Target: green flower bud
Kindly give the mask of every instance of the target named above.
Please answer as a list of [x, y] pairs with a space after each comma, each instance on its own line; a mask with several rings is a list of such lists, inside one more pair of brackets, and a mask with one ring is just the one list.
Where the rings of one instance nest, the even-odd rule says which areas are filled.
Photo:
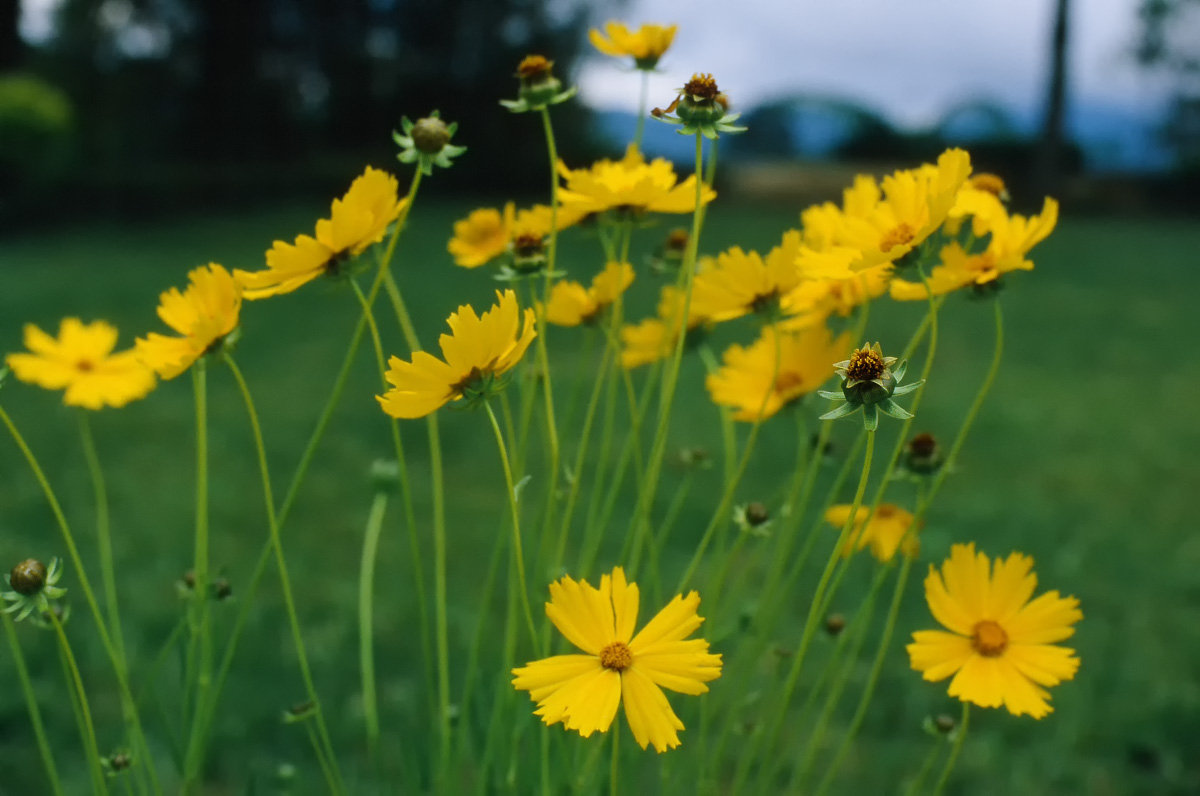
[[9, 576], [9, 583], [13, 590], [24, 596], [32, 596], [41, 591], [46, 584], [48, 571], [46, 565], [33, 558], [22, 561], [13, 567]]

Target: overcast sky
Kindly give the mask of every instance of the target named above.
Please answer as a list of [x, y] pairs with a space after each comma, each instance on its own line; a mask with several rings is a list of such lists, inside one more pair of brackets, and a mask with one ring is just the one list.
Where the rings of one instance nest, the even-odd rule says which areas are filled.
[[[693, 71], [711, 72], [736, 107], [745, 108], [764, 98], [796, 92], [846, 95], [884, 112], [900, 125], [919, 126], [932, 122], [947, 108], [964, 100], [993, 99], [1024, 115], [1036, 113], [1044, 99], [1054, 0], [630, 0], [622, 18], [633, 26], [644, 22], [679, 23], [676, 41], [651, 82], [651, 105], [665, 105]], [[1161, 106], [1162, 90], [1133, 64], [1129, 55], [1137, 30], [1135, 11], [1139, 0], [1075, 0], [1071, 9], [1069, 76], [1073, 100], [1118, 105], [1152, 117]], [[582, 98], [595, 107], [635, 110], [637, 90], [613, 60], [599, 55], [585, 63], [579, 76]]]

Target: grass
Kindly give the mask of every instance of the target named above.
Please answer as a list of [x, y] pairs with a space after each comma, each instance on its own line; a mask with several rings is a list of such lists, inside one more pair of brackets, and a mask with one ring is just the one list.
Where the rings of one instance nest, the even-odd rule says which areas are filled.
[[[1042, 586], [1080, 597], [1085, 618], [1072, 642], [1084, 663], [1075, 680], [1054, 690], [1055, 713], [1041, 722], [977, 709], [953, 784], [975, 793], [1185, 793], [1200, 788], [1200, 630], [1198, 626], [1200, 551], [1188, 485], [1200, 439], [1194, 396], [1200, 388], [1200, 358], [1190, 353], [1199, 276], [1189, 257], [1200, 247], [1200, 226], [1182, 222], [1071, 219], [1035, 252], [1037, 271], [1015, 276], [1003, 296], [1008, 334], [1004, 367], [955, 472], [930, 515], [877, 698], [840, 781], [842, 792], [887, 792], [916, 769], [928, 743], [919, 726], [925, 715], [958, 712], [941, 685], [925, 684], [909, 669], [902, 645], [912, 630], [933, 626], [920, 593], [926, 563], [940, 560], [953, 542], [971, 540], [995, 556], [1017, 549], [1035, 556]], [[268, 242], [306, 228], [322, 207], [318, 204], [136, 227], [82, 227], [0, 241], [0, 347], [16, 351], [25, 321], [53, 329], [64, 315], [111, 319], [122, 331], [122, 345], [158, 325], [152, 310], [161, 289], [184, 283], [186, 269], [210, 261], [256, 269]], [[361, 747], [354, 607], [362, 531], [371, 497], [367, 467], [390, 453], [390, 439], [373, 397], [380, 387], [371, 357], [362, 351], [285, 537], [317, 683], [341, 748]], [[182, 613], [175, 583], [190, 564], [193, 434], [190, 384], [185, 377], [162, 385], [148, 400], [92, 418], [109, 481], [120, 595], [130, 655], [142, 672]], [[238, 358], [258, 401], [277, 491], [285, 487], [342, 355], [358, 311], [349, 292], [318, 284], [246, 310]], [[280, 723], [280, 712], [303, 697], [274, 574], [268, 575], [225, 696], [206, 777], [218, 794], [274, 783], [280, 763], [296, 763], [298, 794], [320, 789], [303, 732]], [[504, 506], [499, 465], [483, 415], [450, 413], [442, 422], [451, 510], [450, 625], [455, 683], [463, 676], [461, 655], [482, 616], [474, 598]], [[375, 608], [384, 744], [392, 775], [411, 784], [415, 763], [432, 744], [431, 729], [412, 719], [425, 705], [406, 542], [395, 505], [383, 537]], [[246, 419], [229, 374], [216, 368], [210, 378], [213, 557], [236, 597], [218, 610], [219, 640], [228, 627], [266, 531]], [[451, 267], [443, 246], [462, 203], [418, 203], [395, 270], [427, 346], [458, 302], [486, 303], [495, 285], [485, 274]], [[1, 397], [50, 475], [90, 562], [94, 561], [90, 488], [73, 416], [53, 396], [10, 380]], [[941, 344], [917, 427], [950, 437], [985, 370], [992, 345], [990, 312], [963, 298], [946, 302]], [[12, 444], [0, 442], [0, 563], [63, 554], [51, 515]], [[22, 639], [69, 792], [84, 792], [86, 778], [50, 635], [21, 626]], [[18, 689], [0, 692], [0, 792], [37, 792], [42, 774]], [[792, 208], [716, 205], [705, 233], [704, 248], [769, 247], [796, 217]], [[98, 640], [77, 594], [70, 631], [94, 700], [102, 754], [118, 744], [119, 707]], [[720, 449], [719, 437], [698, 366], [688, 363], [670, 443]], [[707, 636], [719, 651], [737, 648], [741, 615], [774, 595], [753, 595], [754, 564], [734, 568], [739, 605], [706, 592]], [[737, 502], [777, 500], [778, 471], [792, 462], [792, 432], [764, 436]], [[720, 467], [698, 474], [668, 557], [669, 572], [681, 571], [720, 487]], [[423, 428], [403, 425], [420, 516], [427, 516], [428, 472]], [[921, 308], [895, 305], [874, 312], [869, 336], [906, 338]], [[726, 678], [713, 689], [744, 689], [728, 712], [707, 720], [750, 722], [769, 694]], [[565, 399], [590, 373], [588, 362], [569, 358], [573, 332], [558, 330], [551, 347], [572, 374], [556, 384]], [[563, 261], [576, 277], [594, 268], [593, 244], [585, 240], [565, 248]], [[555, 751], [587, 755], [589, 744], [552, 728]], [[682, 749], [662, 760], [676, 778], [688, 776], [687, 735]], [[530, 716], [514, 729], [531, 750], [543, 728]], [[601, 554], [601, 567], [615, 564], [620, 536], [616, 530]], [[0, 682], [16, 682], [8, 649], [0, 654]], [[835, 435], [835, 457], [849, 448], [848, 425]], [[850, 578], [864, 584], [872, 569], [863, 559]], [[852, 702], [836, 717], [830, 743], [848, 720]], [[683, 476], [664, 475], [664, 504]], [[179, 660], [166, 660], [162, 683], [178, 675]], [[796, 634], [808, 605], [795, 594]], [[166, 758], [170, 741], [158, 732], [155, 751]], [[535, 591], [555, 573], [530, 573]], [[642, 773], [662, 767], [648, 753]], [[699, 710], [680, 711], [690, 729]], [[659, 232], [640, 237], [646, 251]]]

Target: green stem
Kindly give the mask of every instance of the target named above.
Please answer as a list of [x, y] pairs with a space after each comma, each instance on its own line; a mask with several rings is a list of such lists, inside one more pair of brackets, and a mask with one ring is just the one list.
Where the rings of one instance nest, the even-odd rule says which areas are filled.
[[96, 510], [97, 541], [101, 563], [102, 586], [104, 590], [110, 630], [116, 651], [123, 665], [127, 665], [121, 626], [110, 531], [110, 515], [104, 474], [98, 455], [87, 412], [78, 413], [82, 444], [93, 488]]
[[365, 530], [360, 568], [358, 604], [360, 668], [365, 730], [369, 758], [375, 760], [378, 752], [379, 724], [373, 642], [373, 613], [374, 579], [378, 549], [388, 497], [386, 492], [380, 491], [375, 495], [369, 512]]
[[498, 421], [490, 404], [486, 400], [483, 404], [494, 432], [500, 456], [505, 479], [513, 529], [513, 552], [517, 569], [520, 598], [534, 651], [539, 654], [540, 643], [536, 630], [528, 595], [528, 590], [524, 564], [516, 493], [505, 442]]
[[445, 773], [449, 764], [450, 752], [449, 659], [447, 592], [447, 562], [442, 451], [437, 417], [435, 412], [426, 418], [430, 445], [432, 492], [434, 518], [434, 559], [437, 665], [437, 680], [440, 738], [440, 770]]
[[58, 773], [41, 715], [17, 634], [12, 620], [7, 613], [0, 612], [8, 642], [13, 655], [13, 659], [39, 750], [51, 789], [55, 796], [61, 796], [63, 792]]
[[195, 407], [196, 451], [194, 545], [192, 574], [193, 580], [189, 617], [190, 638], [187, 657], [188, 686], [192, 689], [192, 712], [183, 789], [187, 791], [199, 774], [203, 753], [202, 720], [208, 707], [212, 682], [212, 651], [209, 576], [208, 467], [207, 444], [207, 391], [206, 380], [207, 358], [199, 358], [191, 369]]
[[633, 142], [634, 146], [640, 150], [644, 133], [645, 119], [648, 114], [647, 107], [648, 103], [649, 81], [650, 70], [639, 70], [641, 76], [640, 85], [639, 100], [635, 136]]
[[550, 447], [550, 468], [547, 493], [546, 523], [548, 528], [552, 519], [560, 458], [559, 442], [554, 408], [552, 383], [547, 350], [547, 326], [544, 307], [548, 306], [550, 289], [556, 265], [558, 231], [557, 227], [559, 204], [557, 165], [558, 161], [556, 145], [548, 107], [542, 107], [541, 112], [549, 159], [551, 187], [550, 199], [551, 205], [551, 227], [547, 250], [547, 262], [543, 284], [542, 306], [537, 313], [537, 343], [546, 416], [547, 436]]
[[94, 792], [98, 794], [104, 794], [108, 792], [100, 759], [99, 751], [87, 695], [76, 660], [57, 614], [52, 608], [45, 613], [53, 626], [57, 636], [64, 663], [70, 676], [68, 686], [74, 690], [77, 698], [76, 704], [80, 713], [80, 730], [89, 766]]
[[962, 716], [953, 745], [942, 771], [932, 792], [934, 796], [939, 796], [943, 791], [954, 768], [960, 753], [968, 730], [969, 720], [969, 702], [963, 701], [962, 706]]
[[943, 741], [942, 736], [938, 735], [932, 738], [927, 752], [917, 773], [909, 783], [904, 792], [904, 796], [918, 796], [922, 791], [922, 787], [941, 749]]
[[245, 405], [253, 436], [261, 478], [269, 531], [281, 582], [281, 589], [307, 698], [313, 705], [313, 712], [318, 735], [327, 756], [332, 776], [327, 783], [331, 791], [339, 794], [345, 792], [335, 754], [310, 669], [294, 599], [291, 582], [278, 531], [278, 525], [265, 448], [258, 416], [247, 383], [233, 358], [227, 352], [225, 359], [234, 378]]
[[609, 790], [610, 796], [616, 796], [619, 792], [619, 747], [620, 727], [619, 724], [611, 729], [613, 738], [612, 749], [610, 773], [610, 786]]

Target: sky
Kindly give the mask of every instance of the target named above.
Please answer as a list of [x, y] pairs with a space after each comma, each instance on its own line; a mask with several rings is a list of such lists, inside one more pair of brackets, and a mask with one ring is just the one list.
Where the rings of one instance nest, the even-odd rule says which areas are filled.
[[[651, 22], [680, 25], [674, 44], [651, 80], [650, 104], [665, 106], [692, 72], [711, 72], [736, 107], [746, 108], [762, 100], [795, 92], [848, 96], [884, 113], [894, 124], [914, 128], [931, 124], [947, 109], [965, 100], [990, 99], [1010, 107], [1020, 118], [1037, 118], [1044, 103], [1054, 0], [630, 0], [620, 19], [631, 25]], [[1136, 37], [1138, 0], [1076, 0], [1071, 5], [1069, 83], [1073, 102], [1112, 106], [1148, 118], [1157, 116], [1166, 93], [1153, 77], [1137, 69], [1129, 55]], [[636, 110], [637, 85], [611, 59], [597, 55], [584, 64], [579, 75], [582, 100], [597, 108]]]

